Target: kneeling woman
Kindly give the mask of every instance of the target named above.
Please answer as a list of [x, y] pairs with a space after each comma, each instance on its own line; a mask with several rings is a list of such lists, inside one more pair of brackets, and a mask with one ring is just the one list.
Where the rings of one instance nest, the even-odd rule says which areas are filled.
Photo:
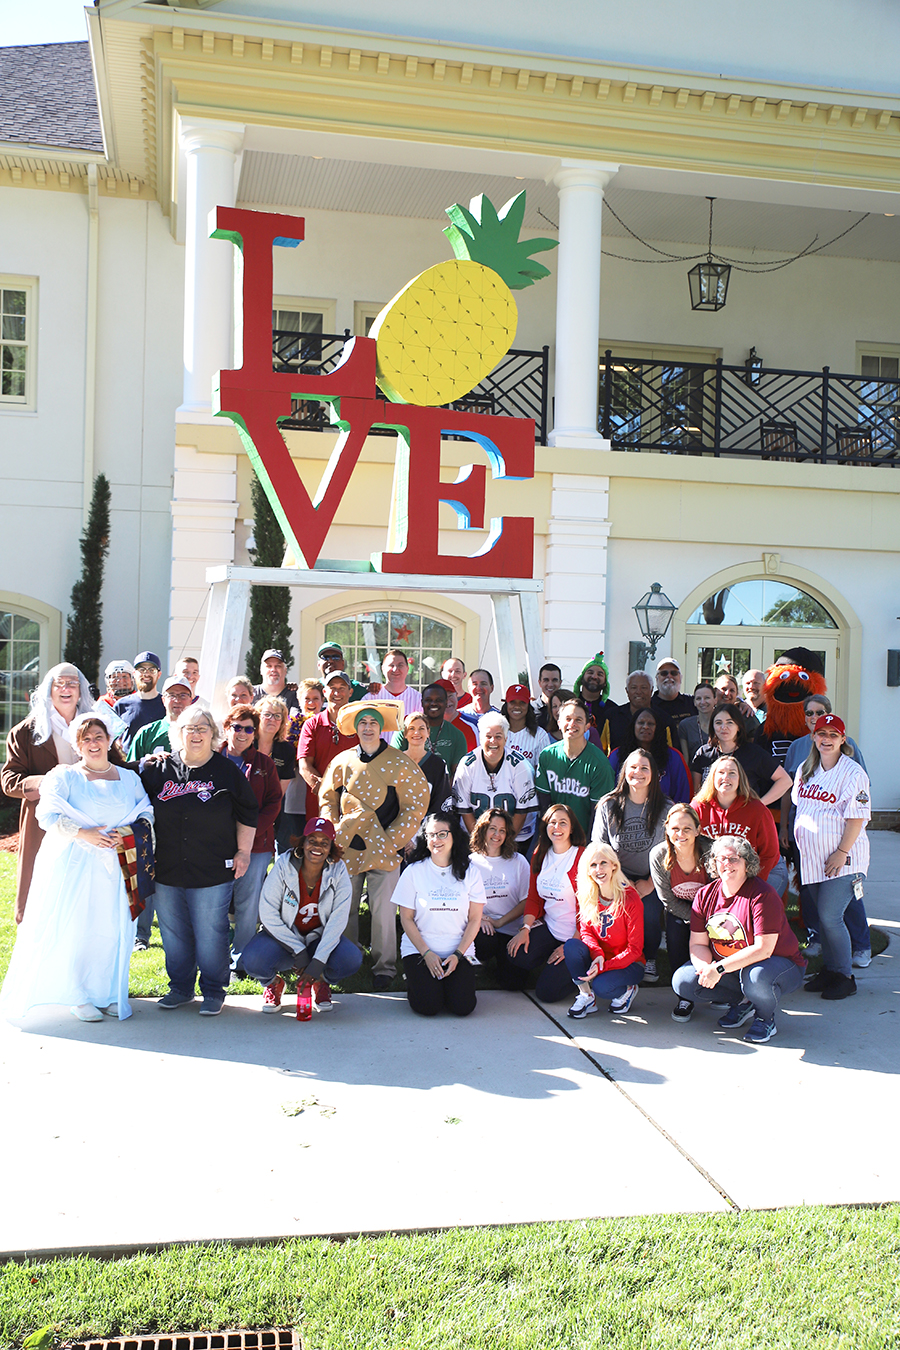
[[393, 899], [399, 908], [402, 929], [401, 956], [407, 983], [407, 998], [413, 1011], [429, 1017], [445, 1008], [459, 1017], [469, 1015], [476, 1006], [475, 971], [466, 956], [480, 927], [486, 893], [480, 871], [470, 863], [468, 841], [452, 813], [440, 811], [426, 817], [410, 863], [398, 881]]
[[564, 943], [565, 965], [579, 992], [568, 1012], [569, 1017], [579, 1019], [597, 1011], [597, 999], [610, 1000], [609, 1012], [626, 1013], [635, 999], [644, 972], [643, 951], [643, 904], [637, 891], [629, 885], [613, 849], [606, 844], [589, 844], [582, 854], [577, 875], [578, 920], [577, 935]]
[[690, 962], [673, 973], [672, 987], [678, 998], [693, 1002], [727, 1002], [729, 1008], [718, 1020], [719, 1028], [733, 1030], [754, 1019], [743, 1040], [762, 1044], [776, 1034], [775, 1016], [780, 998], [800, 987], [806, 966], [776, 890], [759, 878], [759, 857], [747, 840], [741, 837], [721, 837], [714, 841], [707, 858], [707, 870], [717, 879], [695, 892], [691, 917]]
[[298, 991], [310, 984], [313, 1002], [319, 1010], [332, 1008], [330, 986], [357, 972], [363, 959], [360, 949], [343, 934], [350, 914], [351, 881], [335, 839], [335, 827], [326, 819], [314, 817], [306, 822], [302, 838], [294, 838], [292, 851], [280, 855], [264, 881], [259, 900], [259, 915], [262, 927], [245, 947], [242, 962], [249, 976], [264, 985], [263, 1013], [278, 1012], [285, 983], [280, 972], [298, 971]]
[[501, 808], [491, 807], [478, 818], [470, 839], [471, 860], [481, 873], [485, 888], [486, 900], [479, 932], [474, 940], [477, 959], [483, 964], [494, 958], [497, 964], [497, 978], [503, 988], [511, 991], [522, 990], [527, 982], [527, 972], [514, 966], [510, 960], [507, 948], [510, 939], [519, 928], [530, 886], [530, 869], [526, 858], [516, 850], [514, 825], [511, 815]]
[[556, 804], [543, 813], [538, 832], [538, 842], [531, 861], [531, 880], [521, 929], [509, 943], [508, 952], [515, 965], [528, 972], [540, 966], [535, 989], [538, 998], [545, 1002], [556, 1002], [567, 997], [571, 990], [571, 979], [564, 961], [564, 942], [575, 936], [577, 925], [577, 870], [586, 840], [580, 823], [565, 804]]

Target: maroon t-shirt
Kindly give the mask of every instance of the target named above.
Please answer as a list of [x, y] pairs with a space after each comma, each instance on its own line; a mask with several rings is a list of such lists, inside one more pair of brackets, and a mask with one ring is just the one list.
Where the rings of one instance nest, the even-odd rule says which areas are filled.
[[[310, 759], [319, 775], [323, 776], [329, 764], [339, 753], [357, 746], [359, 742], [355, 733], [349, 736], [340, 733], [331, 721], [327, 709], [307, 719], [301, 730], [297, 753], [298, 762], [302, 757]], [[317, 795], [310, 786], [307, 791], [306, 819], [314, 819], [319, 813]]]
[[746, 879], [739, 891], [729, 899], [723, 893], [719, 879], [701, 888], [694, 896], [691, 919], [691, 932], [707, 932], [712, 953], [721, 960], [753, 944], [758, 934], [778, 934], [773, 955], [787, 957], [805, 971], [806, 961], [800, 954], [798, 940], [791, 929], [781, 900], [774, 888], [758, 877]]
[[298, 868], [297, 872], [299, 881], [299, 906], [294, 921], [294, 927], [303, 935], [313, 932], [321, 926], [321, 922], [319, 914], [319, 902], [321, 886], [321, 876], [310, 893], [307, 887], [302, 874], [302, 870]]

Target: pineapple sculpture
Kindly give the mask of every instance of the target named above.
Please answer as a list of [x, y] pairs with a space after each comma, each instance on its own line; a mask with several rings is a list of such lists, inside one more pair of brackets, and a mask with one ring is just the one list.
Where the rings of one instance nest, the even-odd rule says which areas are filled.
[[471, 200], [469, 210], [458, 203], [446, 210], [452, 224], [445, 229], [456, 259], [433, 266], [413, 279], [379, 312], [368, 335], [376, 340], [376, 380], [383, 393], [393, 402], [432, 406], [447, 404], [469, 393], [512, 347], [517, 325], [517, 309], [511, 290], [523, 288], [548, 275], [550, 271], [530, 255], [557, 247], [557, 241], [545, 237], [519, 241], [525, 207], [525, 192], [520, 192], [498, 212], [483, 194]]

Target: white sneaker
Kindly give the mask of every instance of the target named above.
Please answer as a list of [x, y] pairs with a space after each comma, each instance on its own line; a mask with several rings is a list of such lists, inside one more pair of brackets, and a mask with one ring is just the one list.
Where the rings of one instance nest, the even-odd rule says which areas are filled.
[[85, 1022], [99, 1022], [103, 1021], [103, 1013], [96, 1007], [90, 1004], [70, 1006], [70, 1013], [79, 1020]]
[[648, 985], [658, 983], [659, 976], [658, 976], [656, 960], [652, 959], [646, 961], [645, 970], [641, 982]]
[[852, 953], [852, 966], [863, 969], [868, 967], [871, 963], [872, 959], [872, 955], [871, 951], [857, 951]]
[[618, 998], [611, 1001], [609, 1005], [609, 1011], [614, 1014], [623, 1014], [628, 1012], [638, 992], [638, 985], [633, 985], [628, 987], [623, 995]]
[[579, 992], [568, 1011], [568, 1017], [575, 1019], [582, 1019], [589, 1015], [598, 1011], [596, 1001], [593, 993]]

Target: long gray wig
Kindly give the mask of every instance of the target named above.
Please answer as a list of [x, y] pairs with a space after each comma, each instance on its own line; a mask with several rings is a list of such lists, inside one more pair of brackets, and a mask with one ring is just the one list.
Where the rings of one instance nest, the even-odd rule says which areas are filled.
[[78, 676], [80, 691], [76, 714], [85, 713], [91, 710], [94, 703], [87, 680], [80, 670], [72, 664], [63, 662], [51, 668], [31, 695], [31, 714], [34, 726], [33, 744], [42, 744], [52, 738], [51, 714], [52, 702], [51, 696], [53, 681], [63, 674]]

